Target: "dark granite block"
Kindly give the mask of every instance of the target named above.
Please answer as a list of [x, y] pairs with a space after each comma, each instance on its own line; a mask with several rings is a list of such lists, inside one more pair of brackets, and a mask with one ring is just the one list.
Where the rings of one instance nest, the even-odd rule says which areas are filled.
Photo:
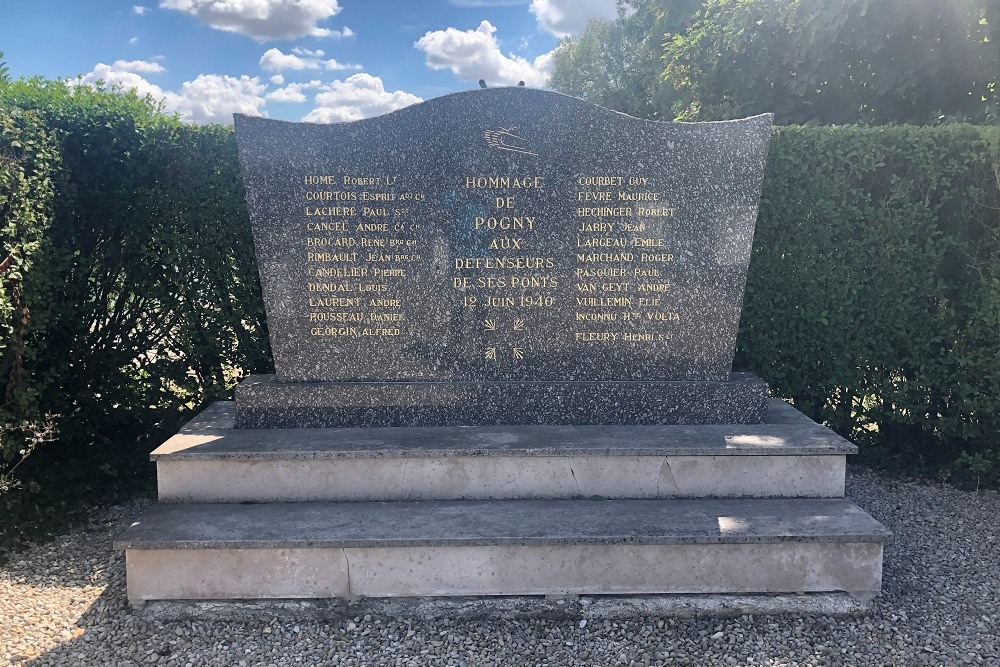
[[[332, 125], [292, 123], [236, 115], [236, 128], [278, 381], [478, 383], [468, 397], [544, 395], [548, 401], [562, 400], [552, 388], [579, 381], [646, 381], [659, 400], [678, 395], [664, 380], [727, 383], [730, 373], [772, 117], [692, 124], [644, 121], [553, 92], [507, 87], [448, 95], [377, 118]], [[418, 391], [380, 388], [373, 402], [395, 402], [407, 394], [435, 405], [445, 383]], [[576, 414], [590, 414], [584, 405], [605, 397], [575, 390], [563, 398]], [[558, 403], [545, 408], [536, 402], [523, 419], [547, 419]], [[643, 392], [621, 385], [605, 398], [613, 403]], [[673, 408], [659, 409], [650, 400], [638, 419], [658, 419]], [[551, 382], [500, 389], [490, 382]], [[607, 419], [632, 419], [619, 409], [607, 412]], [[707, 405], [696, 421], [720, 409]], [[484, 404], [481, 419], [495, 419]], [[442, 421], [458, 414], [449, 406]]]
[[275, 381], [274, 376], [252, 376], [236, 387], [236, 428], [308, 428], [339, 427], [562, 424], [761, 424], [767, 416], [768, 386], [754, 375], [733, 373], [729, 381], [521, 382], [471, 382], [433, 383], [379, 382], [357, 383], [341, 382], [287, 383]]

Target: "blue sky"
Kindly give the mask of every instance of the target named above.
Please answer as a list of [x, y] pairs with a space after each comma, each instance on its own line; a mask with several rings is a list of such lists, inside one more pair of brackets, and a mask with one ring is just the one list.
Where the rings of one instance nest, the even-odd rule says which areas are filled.
[[337, 122], [378, 115], [426, 99], [475, 87], [481, 77], [493, 85], [514, 85], [522, 79], [531, 87], [545, 87], [551, 54], [561, 37], [579, 32], [591, 16], [613, 17], [615, 0], [138, 0], [20, 0], [4, 3], [0, 45], [12, 75], [69, 78], [89, 84], [101, 79], [151, 94], [190, 122], [231, 122], [232, 112], [258, 114], [280, 119]]

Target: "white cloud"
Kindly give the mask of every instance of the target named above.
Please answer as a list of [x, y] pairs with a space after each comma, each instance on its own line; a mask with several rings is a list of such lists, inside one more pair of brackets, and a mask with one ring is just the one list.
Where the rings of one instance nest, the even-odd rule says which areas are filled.
[[145, 14], [151, 10], [147, 7], [139, 5], [133, 6], [133, 11], [136, 15], [141, 16]]
[[[199, 123], [230, 123], [234, 112], [256, 115], [262, 115], [265, 101], [262, 95], [267, 86], [254, 77], [243, 76], [238, 78], [224, 75], [204, 74], [182, 84], [181, 91], [165, 91], [160, 87], [148, 81], [140, 74], [127, 68], [135, 69], [137, 64], [145, 61], [118, 61], [113, 65], [98, 63], [91, 72], [69, 83], [69, 85], [94, 85], [99, 79], [109, 86], [117, 86], [126, 90], [133, 89], [141, 96], [150, 95], [154, 100], [162, 101], [167, 111], [179, 113], [184, 121]], [[139, 67], [148, 67], [157, 63], [145, 63]]]
[[265, 101], [262, 95], [267, 87], [256, 77], [251, 78], [245, 75], [238, 78], [226, 75], [201, 74], [192, 81], [183, 82], [180, 93], [167, 92], [166, 103], [168, 108], [181, 114], [182, 120], [198, 123], [232, 123], [232, 113], [241, 113], [249, 115], [261, 115]]
[[422, 101], [419, 97], [400, 90], [387, 92], [381, 79], [366, 73], [357, 73], [344, 80], [337, 80], [325, 85], [322, 92], [316, 95], [315, 101], [319, 105], [303, 118], [304, 121], [326, 123], [352, 121], [384, 114]]
[[614, 19], [617, 15], [616, 0], [532, 0], [530, 10], [535, 15], [538, 26], [544, 30], [558, 37], [563, 37], [582, 32], [590, 18]]
[[279, 85], [283, 84], [285, 80], [283, 75], [279, 74], [276, 74], [270, 77], [271, 84]]
[[341, 63], [335, 59], [322, 60], [324, 52], [320, 50], [312, 51], [295, 47], [290, 54], [283, 53], [280, 49], [272, 48], [265, 52], [258, 62], [263, 70], [274, 72], [284, 70], [314, 70], [323, 69], [330, 70], [363, 69], [359, 64]]
[[141, 60], [135, 60], [129, 61], [121, 60], [117, 60], [111, 67], [116, 70], [140, 73], [160, 73], [166, 70], [160, 63]]
[[493, 33], [497, 30], [489, 21], [483, 20], [476, 30], [461, 31], [454, 28], [428, 32], [415, 43], [416, 47], [425, 53], [427, 66], [437, 70], [448, 68], [461, 80], [470, 81], [486, 80], [489, 85], [516, 85], [520, 80], [533, 87], [545, 86], [548, 76], [545, 66], [552, 56], [548, 53], [538, 57], [532, 62], [514, 54], [505, 55], [501, 52]]
[[189, 13], [216, 29], [243, 34], [259, 40], [292, 39], [304, 36], [331, 37], [346, 37], [354, 34], [346, 27], [342, 32], [320, 27], [319, 23], [339, 13], [341, 9], [337, 0], [161, 0], [159, 7]]
[[315, 50], [311, 50], [299, 47], [292, 47], [292, 53], [296, 55], [308, 58], [321, 58], [325, 56], [325, 52], [319, 49]]
[[162, 100], [165, 96], [164, 91], [158, 86], [148, 81], [139, 74], [99, 62], [92, 71], [73, 81], [68, 82], [70, 86], [81, 85], [95, 85], [98, 81], [102, 81], [109, 87], [120, 87], [125, 90], [134, 89], [141, 96], [149, 95], [157, 100]]
[[128, 40], [128, 44], [130, 45], [134, 45], [138, 43], [139, 42], [139, 38], [137, 37], [133, 37]]
[[305, 83], [291, 83], [284, 87], [274, 90], [266, 95], [267, 101], [300, 103], [306, 101], [306, 97], [303, 91], [306, 90], [319, 88], [323, 86], [322, 82], [318, 80], [313, 80]]

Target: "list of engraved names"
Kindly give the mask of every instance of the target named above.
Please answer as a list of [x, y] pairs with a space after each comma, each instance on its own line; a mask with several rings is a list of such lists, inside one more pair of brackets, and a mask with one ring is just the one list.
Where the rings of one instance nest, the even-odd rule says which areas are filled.
[[397, 176], [343, 175], [310, 174], [303, 177], [304, 193], [305, 245], [309, 330], [310, 335], [328, 337], [395, 337], [403, 335], [406, 317], [402, 307], [411, 265], [422, 260], [417, 238], [421, 224], [414, 222], [404, 222], [410, 207], [425, 200], [424, 193], [403, 188]]
[[[431, 230], [425, 213], [439, 208], [418, 188], [393, 175], [343, 174], [308, 174], [301, 178], [308, 327], [311, 336], [335, 338], [394, 338], [408, 334], [406, 298], [416, 288], [452, 293], [451, 302], [476, 314], [486, 332], [502, 326], [519, 332], [540, 321], [558, 322], [559, 342], [581, 346], [659, 343], [673, 339], [672, 330], [683, 323], [683, 315], [674, 304], [670, 274], [676, 258], [668, 240], [676, 211], [666, 194], [644, 175], [575, 174], [570, 182], [552, 183], [553, 178], [532, 174], [466, 175], [451, 186], [469, 206], [455, 207], [433, 224], [448, 224], [453, 230]], [[416, 267], [430, 263], [428, 240], [436, 234], [457, 240], [450, 247], [448, 284], [416, 285]], [[509, 351], [515, 359], [523, 358], [524, 349], [516, 345]], [[486, 349], [487, 358], [498, 351], [493, 347]], [[555, 192], [563, 201], [550, 201]]]
[[666, 228], [676, 212], [644, 176], [600, 175], [584, 175], [577, 178], [575, 218], [575, 324], [574, 340], [580, 343], [657, 342], [671, 339], [673, 334], [662, 326], [650, 327], [649, 324], [679, 323], [682, 315], [671, 307], [669, 268], [676, 258], [666, 244]]

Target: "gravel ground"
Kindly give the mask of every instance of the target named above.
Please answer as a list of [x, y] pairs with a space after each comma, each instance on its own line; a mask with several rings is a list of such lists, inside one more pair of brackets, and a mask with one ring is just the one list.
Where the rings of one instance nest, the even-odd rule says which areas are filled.
[[123, 555], [112, 551], [111, 540], [143, 510], [142, 502], [107, 509], [87, 527], [69, 533], [51, 543], [37, 545], [0, 570], [0, 665], [247, 665], [556, 665], [829, 666], [1000, 665], [1000, 493], [971, 493], [921, 482], [887, 481], [865, 471], [848, 474], [848, 494], [896, 533], [886, 551], [883, 594], [864, 618], [790, 617], [741, 617], [732, 619], [530, 620], [458, 621], [360, 617], [331, 623], [310, 619], [213, 620], [146, 622], [126, 606]]

